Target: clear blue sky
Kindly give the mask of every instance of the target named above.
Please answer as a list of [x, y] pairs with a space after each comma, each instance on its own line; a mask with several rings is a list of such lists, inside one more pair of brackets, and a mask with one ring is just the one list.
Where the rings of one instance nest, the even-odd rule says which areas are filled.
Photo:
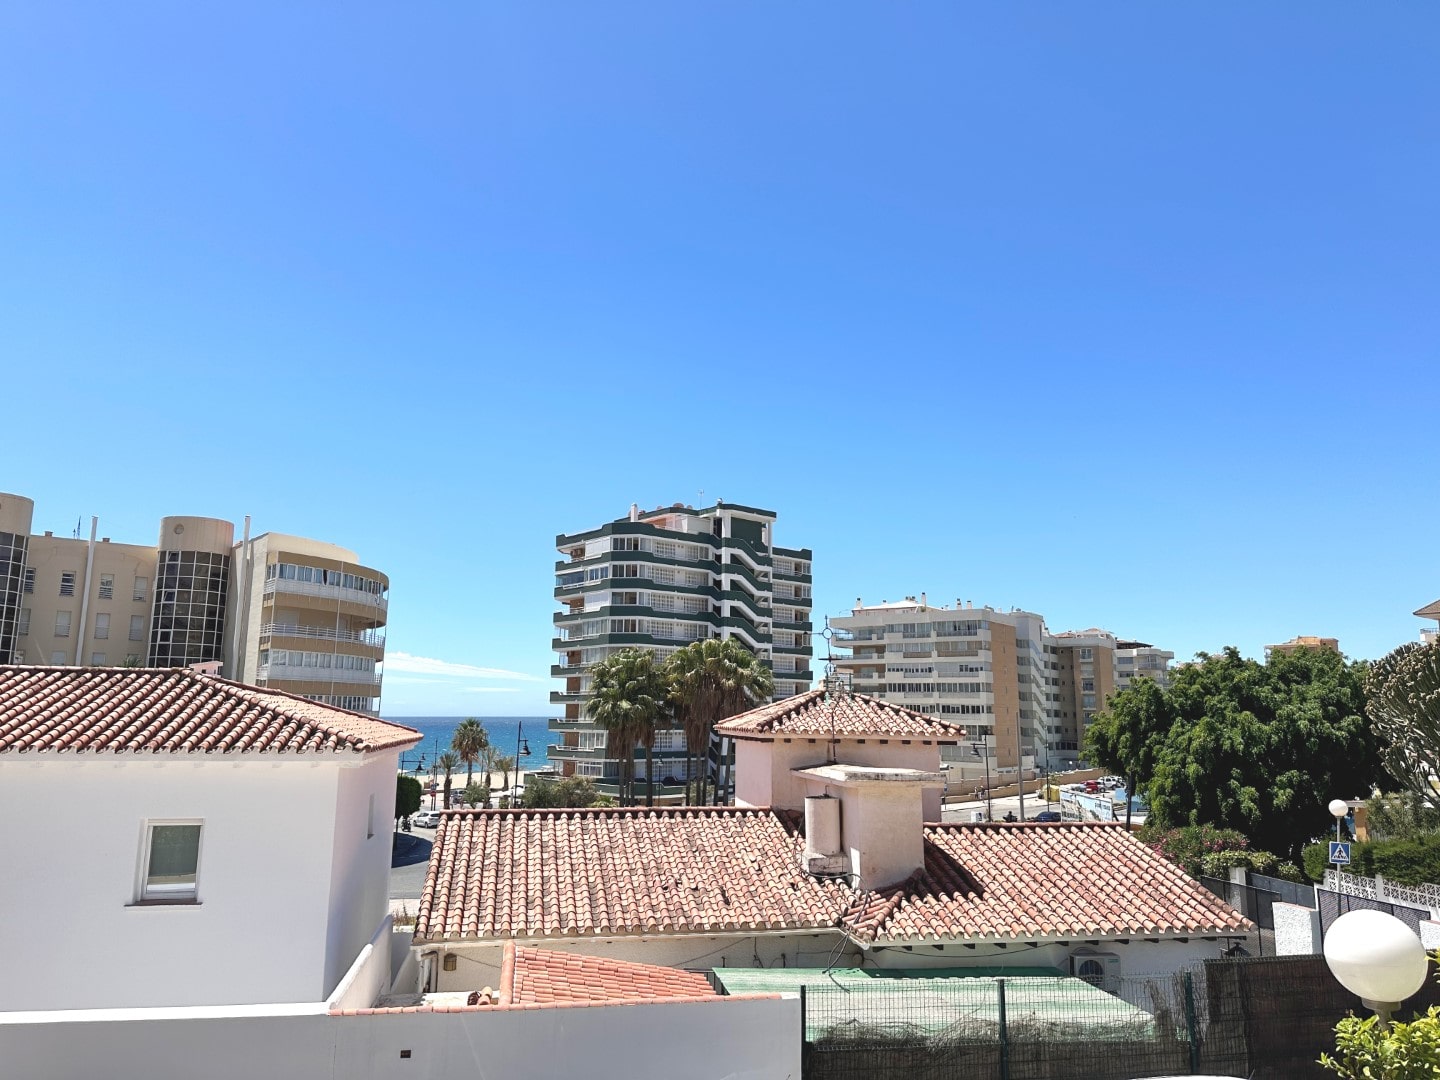
[[1411, 610], [1439, 596], [1436, 422], [1440, 351], [1440, 9], [1423, 5], [620, 3], [214, 5], [14, 2], [0, 10], [0, 488], [35, 498], [38, 530], [97, 514], [107, 536], [150, 542], [164, 513], [208, 514], [344, 543], [393, 579], [386, 714], [547, 714], [553, 537], [659, 502], [724, 499], [777, 509], [780, 543], [814, 547], [817, 614], [913, 592], [1038, 610], [1056, 630], [1100, 625], [1189, 654], [1233, 643], [1249, 654], [1299, 633], [1335, 635], [1351, 656], [1376, 657], [1420, 630]]

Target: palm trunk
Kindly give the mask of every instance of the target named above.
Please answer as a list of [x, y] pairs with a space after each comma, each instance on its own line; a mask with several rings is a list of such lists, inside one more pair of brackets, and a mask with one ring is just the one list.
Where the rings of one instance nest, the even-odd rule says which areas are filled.
[[647, 799], [646, 804], [648, 808], [654, 808], [653, 749], [653, 742], [646, 745], [647, 794]]

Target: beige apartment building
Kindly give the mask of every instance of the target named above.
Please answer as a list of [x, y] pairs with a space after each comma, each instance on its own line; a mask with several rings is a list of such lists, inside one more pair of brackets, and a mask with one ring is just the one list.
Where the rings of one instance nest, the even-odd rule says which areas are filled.
[[[1098, 629], [1051, 634], [1040, 614], [1014, 609], [1003, 611], [959, 601], [953, 606], [931, 605], [924, 595], [865, 606], [859, 599], [849, 615], [830, 619], [835, 646], [849, 648], [851, 655], [834, 659], [838, 673], [848, 674], [855, 691], [894, 701], [910, 709], [964, 724], [969, 737], [956, 760], [981, 759], [1002, 772], [1066, 766], [1078, 760], [1086, 724], [1120, 686], [1122, 669], [1125, 686], [1140, 674], [1165, 680], [1172, 655], [1140, 642], [1119, 642], [1111, 632]], [[1118, 660], [1127, 653], [1131, 664], [1123, 669]], [[1143, 658], [1144, 671], [1134, 667]]]
[[1437, 620], [1437, 627], [1423, 627], [1420, 634], [1422, 643], [1431, 644], [1440, 643], [1440, 600], [1437, 600], [1413, 612], [1416, 616], [1424, 619]]
[[1338, 639], [1334, 638], [1301, 635], [1283, 643], [1264, 646], [1267, 657], [1273, 653], [1287, 654], [1303, 649], [1320, 649], [1338, 653], [1340, 652]]
[[18, 495], [0, 493], [0, 662], [55, 665], [176, 667], [217, 664], [221, 675], [356, 711], [379, 714], [388, 590], [387, 576], [360, 564], [354, 552], [328, 543], [274, 533], [236, 540], [234, 524], [217, 518], [163, 517], [155, 545], [120, 544], [100, 535], [94, 518], [87, 539], [32, 533], [33, 501]]

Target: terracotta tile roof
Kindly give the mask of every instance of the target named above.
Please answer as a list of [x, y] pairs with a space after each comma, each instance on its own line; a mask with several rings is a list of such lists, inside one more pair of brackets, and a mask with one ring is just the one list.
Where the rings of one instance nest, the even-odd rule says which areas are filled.
[[943, 938], [1022, 940], [1223, 934], [1249, 928], [1242, 916], [1117, 825], [1095, 823], [926, 825], [926, 867], [893, 889], [860, 894], [842, 879], [818, 879], [799, 869], [803, 842], [796, 814], [766, 808], [674, 808], [447, 812], [438, 829], [417, 916], [415, 941], [531, 939], [778, 929], [842, 929], [861, 941]]
[[0, 754], [33, 752], [264, 753], [364, 753], [414, 745], [422, 736], [410, 728], [300, 698], [280, 691], [256, 688], [187, 669], [149, 669], [0, 666]]
[[927, 938], [1018, 939], [1209, 934], [1254, 928], [1243, 916], [1128, 833], [1120, 823], [980, 824], [926, 824], [926, 866], [898, 887], [859, 897], [846, 914], [846, 924], [859, 937], [866, 940]]
[[517, 1004], [654, 999], [693, 999], [716, 996], [705, 975], [660, 966], [525, 947], [516, 948], [513, 943], [506, 946], [507, 951], [514, 949], [514, 971], [508, 1003]]
[[736, 715], [716, 725], [718, 732], [736, 737], [804, 736], [881, 737], [935, 740], [945, 742], [956, 742], [965, 737], [965, 729], [959, 725], [909, 710], [893, 703], [866, 695], [837, 693], [828, 698], [824, 688], [809, 691]]
[[467, 811], [446, 812], [437, 830], [416, 919], [415, 940], [569, 937], [661, 932], [730, 931], [834, 926], [848, 899], [848, 890], [838, 882], [815, 879], [799, 867], [803, 842], [796, 815], [776, 813], [767, 809], [674, 807]]

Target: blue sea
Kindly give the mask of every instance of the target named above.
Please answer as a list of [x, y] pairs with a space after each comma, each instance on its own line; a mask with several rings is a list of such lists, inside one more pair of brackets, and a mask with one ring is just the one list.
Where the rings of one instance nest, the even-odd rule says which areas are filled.
[[[527, 772], [548, 767], [547, 746], [550, 736], [546, 717], [476, 717], [489, 734], [491, 745], [507, 756], [516, 756], [518, 740], [522, 739], [531, 751], [529, 756], [519, 755], [520, 768]], [[466, 717], [403, 717], [384, 718], [420, 731], [425, 735], [423, 742], [405, 753], [405, 765], [412, 770], [421, 753], [425, 756], [427, 767], [437, 754], [449, 749], [455, 729]]]

